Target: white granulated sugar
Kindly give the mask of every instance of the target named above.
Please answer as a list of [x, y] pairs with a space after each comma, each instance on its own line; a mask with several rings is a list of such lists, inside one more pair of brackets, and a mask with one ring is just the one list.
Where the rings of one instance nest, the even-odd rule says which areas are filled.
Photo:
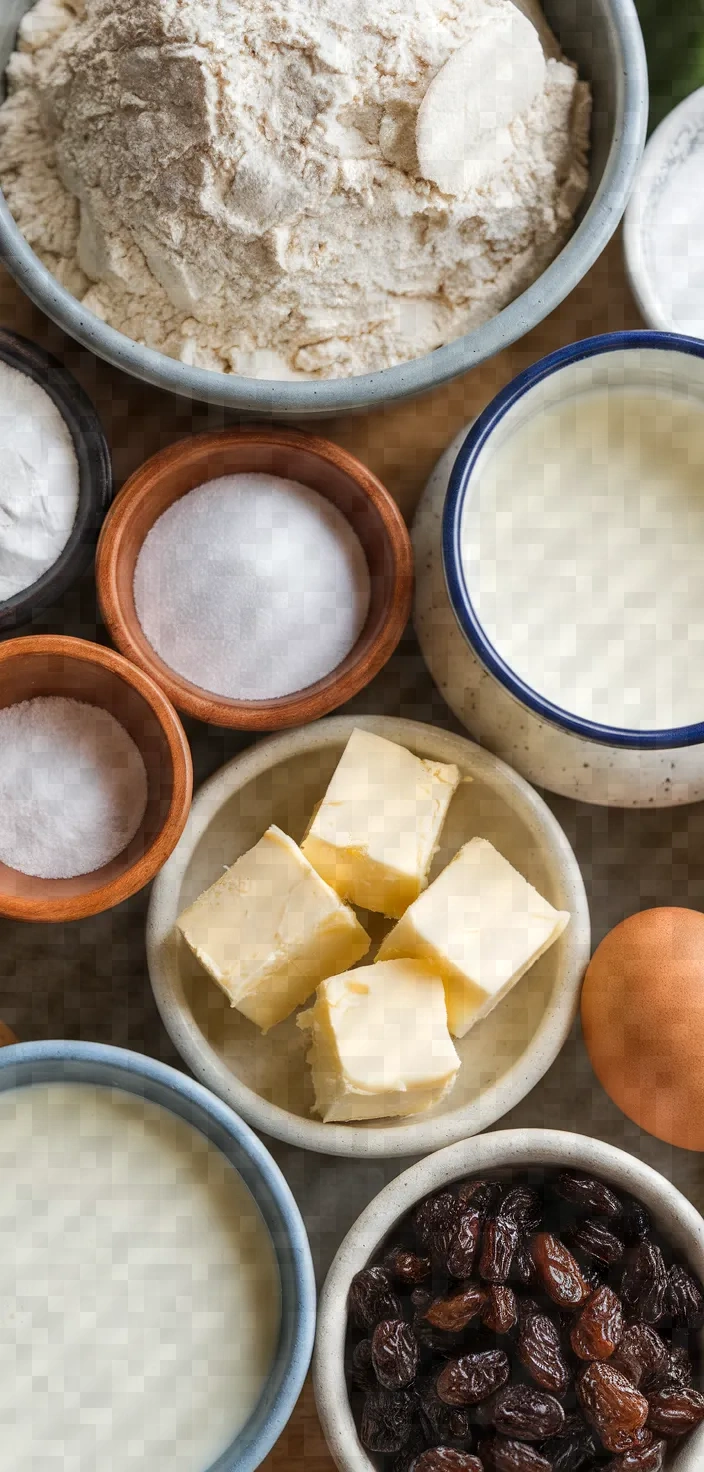
[[134, 586], [136, 611], [145, 636], [162, 660], [180, 675], [214, 694], [242, 700], [265, 700], [301, 691], [328, 674], [347, 656], [362, 631], [370, 604], [370, 576], [363, 548], [343, 514], [316, 492], [294, 481], [259, 473], [224, 476], [190, 491], [162, 514], [146, 537], [136, 564]]
[[0, 361], [0, 602], [8, 599], [34, 584], [56, 561], [69, 540], [75, 521], [79, 496], [79, 468], [70, 431], [50, 396], [27, 375]]
[[[519, 0], [540, 35], [546, 65], [530, 67], [531, 86], [505, 87], [522, 72], [509, 42], [513, 0], [73, 0], [39, 0], [24, 18], [8, 72], [9, 96], [0, 111], [0, 179], [16, 221], [49, 269], [93, 312], [132, 338], [192, 365], [264, 378], [336, 377], [376, 370], [425, 354], [490, 319], [539, 276], [565, 243], [587, 184], [590, 93], [551, 35], [537, 0]], [[494, 141], [481, 118], [443, 116], [443, 102], [463, 93], [436, 80], [450, 58], [476, 42], [480, 56], [467, 54], [466, 76], [482, 78], [482, 118], [496, 105]], [[446, 135], [489, 161], [489, 170], [438, 170], [428, 153], [429, 111], [440, 123], [435, 153]], [[421, 117], [421, 104], [436, 81], [432, 102]]]
[[108, 711], [85, 703], [61, 697], [38, 697], [0, 710], [0, 861], [28, 875], [48, 879], [67, 878], [93, 872], [117, 856], [133, 838], [143, 818], [147, 800], [147, 777], [142, 757], [131, 737]]

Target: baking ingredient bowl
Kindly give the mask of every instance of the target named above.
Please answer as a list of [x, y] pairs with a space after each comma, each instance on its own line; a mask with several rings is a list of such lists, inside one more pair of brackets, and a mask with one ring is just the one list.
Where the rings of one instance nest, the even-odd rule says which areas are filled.
[[39, 612], [62, 596], [90, 564], [101, 525], [112, 496], [112, 475], [109, 448], [95, 409], [79, 384], [59, 362], [36, 345], [6, 329], [0, 327], [0, 361], [27, 376], [47, 394], [61, 414], [71, 435], [79, 470], [78, 506], [72, 532], [54, 564], [34, 583], [7, 599], [0, 601], [0, 632], [9, 631], [29, 622]]
[[[413, 577], [410, 538], [397, 504], [376, 477], [352, 455], [326, 440], [283, 429], [244, 429], [196, 436], [173, 445], [150, 459], [131, 477], [114, 502], [101, 534], [96, 561], [98, 595], [107, 627], [119, 650], [154, 679], [181, 711], [212, 724], [254, 731], [277, 729], [314, 720], [329, 713], [365, 687], [391, 657], [410, 615]], [[216, 477], [257, 471], [297, 481], [313, 489], [341, 511], [357, 534], [368, 563], [372, 598], [364, 627], [348, 656], [324, 678], [296, 693], [269, 700], [237, 700], [213, 694], [177, 674], [157, 655], [142, 630], [136, 612], [133, 586], [136, 561], [147, 534], [163, 512], [193, 488]]]
[[[344, 1362], [348, 1293], [353, 1276], [371, 1260], [400, 1219], [424, 1197], [463, 1177], [496, 1173], [508, 1179], [529, 1169], [566, 1169], [595, 1177], [641, 1201], [651, 1215], [656, 1229], [685, 1260], [700, 1279], [704, 1276], [704, 1221], [692, 1205], [662, 1176], [630, 1155], [596, 1139], [566, 1132], [522, 1129], [497, 1132], [462, 1141], [432, 1155], [407, 1170], [381, 1191], [356, 1221], [337, 1252], [320, 1297], [313, 1375], [316, 1403], [327, 1442], [340, 1472], [372, 1472], [374, 1464], [358, 1439], [347, 1393]], [[667, 1464], [668, 1472], [698, 1472], [704, 1453], [704, 1425], [673, 1454]]]
[[[207, 1472], [251, 1472], [259, 1466], [282, 1432], [294, 1408], [309, 1366], [315, 1326], [315, 1286], [309, 1246], [300, 1214], [284, 1178], [264, 1146], [230, 1109], [186, 1076], [143, 1055], [110, 1046], [67, 1041], [16, 1044], [0, 1050], [0, 1093], [46, 1083], [93, 1085], [121, 1091], [160, 1106], [204, 1135], [235, 1168], [253, 1197], [270, 1235], [280, 1281], [281, 1303], [280, 1332], [273, 1362], [255, 1411], [233, 1443]], [[145, 1397], [149, 1398], [148, 1375], [145, 1367]]]
[[192, 790], [192, 769], [189, 745], [176, 712], [156, 684], [117, 653], [89, 642], [62, 636], [28, 636], [0, 643], [0, 709], [37, 697], [58, 696], [101, 707], [116, 718], [132, 738], [143, 759], [147, 776], [147, 804], [142, 822], [132, 841], [115, 859], [93, 872], [67, 879], [46, 879], [29, 876], [0, 863], [0, 914], [28, 921], [70, 921], [107, 910], [138, 891], [152, 879], [178, 842], [187, 818]]
[[[427, 485], [412, 531], [417, 568], [415, 626], [426, 664], [452, 710], [475, 737], [539, 786], [586, 802], [627, 807], [676, 805], [704, 797], [704, 695], [700, 715], [697, 708], [695, 618], [680, 623], [672, 613], [680, 596], [698, 598], [699, 578], [673, 574], [677, 556], [697, 558], [695, 469], [700, 453], [695, 442], [704, 434], [704, 344], [696, 339], [650, 332], [623, 332], [584, 340], [551, 354], [514, 379], [445, 453]], [[476, 565], [468, 575], [463, 547], [466, 528], [488, 525], [481, 480], [526, 426], [557, 422], [555, 415], [604, 400], [614, 401], [613, 420], [618, 435], [624, 405], [662, 398], [650, 421], [654, 439], [669, 403], [696, 425], [694, 438], [672, 453], [671, 467], [679, 500], [668, 503], [662, 487], [649, 499], [636, 480], [628, 493], [643, 498], [637, 510], [625, 499], [597, 505], [588, 476], [601, 466], [603, 496], [605, 464], [591, 441], [581, 469], [562, 478], [571, 488], [551, 526], [561, 545], [546, 541], [544, 468], [529, 481], [526, 458], [517, 472], [515, 523], [534, 496], [539, 511], [513, 565], [516, 580], [496, 579], [519, 634], [537, 629], [532, 647], [539, 682], [563, 668], [546, 649], [542, 633], [558, 573], [564, 580], [552, 626], [579, 672], [591, 661], [586, 679], [615, 699], [620, 688], [639, 721], [607, 724], [546, 693], [544, 685], [530, 683], [488, 632], [478, 612]], [[658, 701], [675, 668], [680, 671], [678, 693], [696, 713], [688, 725], [659, 726], [641, 718], [640, 689], [614, 679], [621, 647], [638, 650], [639, 676]], [[614, 572], [613, 547], [604, 542], [608, 517], [614, 518], [613, 538], [623, 535], [629, 549]], [[582, 428], [550, 441], [550, 463], [564, 444], [571, 454]], [[494, 513], [498, 551], [516, 540]], [[685, 506], [676, 477], [692, 479], [691, 500]], [[670, 620], [651, 625], [657, 596]], [[541, 555], [545, 579], [525, 575]], [[585, 577], [583, 559], [595, 556], [593, 571]], [[641, 442], [633, 438], [625, 444], [641, 456]], [[663, 648], [664, 630], [672, 624], [673, 639]], [[527, 614], [518, 607], [524, 595], [531, 603]], [[608, 586], [598, 583], [608, 565]], [[625, 506], [622, 531], [615, 524]], [[650, 467], [640, 464], [643, 484]], [[652, 473], [660, 474], [662, 451]], [[573, 628], [571, 609], [579, 604]], [[665, 417], [661, 433], [671, 433]]]
[[630, 284], [643, 319], [652, 329], [704, 336], [704, 247], [702, 243], [702, 199], [704, 195], [704, 87], [697, 89], [664, 119], [648, 142], [624, 220], [624, 252]]
[[[559, 256], [524, 293], [488, 324], [422, 358], [387, 370], [348, 379], [287, 382], [256, 380], [206, 371], [169, 358], [115, 331], [86, 309], [47, 271], [15, 224], [4, 202], [0, 199], [0, 255], [23, 289], [50, 317], [85, 346], [134, 376], [188, 397], [263, 416], [332, 414], [400, 399], [431, 389], [465, 372], [509, 345], [541, 322], [579, 282], [600, 255], [623, 214], [643, 146], [648, 110], [647, 67], [634, 0], [582, 0], [577, 8], [571, 0], [548, 0], [545, 11], [566, 55], [573, 59], [593, 88], [594, 114], [589, 190], [574, 234]], [[2, 0], [0, 30], [0, 68], [5, 66], [13, 48], [18, 21], [28, 7], [27, 0]]]
[[[150, 977], [162, 1018], [177, 1048], [194, 1073], [258, 1129], [300, 1147], [348, 1157], [385, 1157], [428, 1151], [486, 1128], [526, 1095], [552, 1063], [569, 1033], [590, 948], [589, 914], [580, 870], [562, 830], [538, 794], [501, 762], [464, 739], [432, 727], [400, 719], [341, 716], [261, 743], [223, 768], [198, 792], [183, 839], [154, 886], [148, 919], [147, 942]], [[427, 1114], [363, 1125], [324, 1124], [310, 1117], [314, 1096], [305, 1059], [306, 1043], [293, 1015], [265, 1035], [233, 1008], [174, 931], [178, 915], [274, 823], [299, 842], [355, 726], [370, 731], [433, 761], [456, 763], [464, 777], [450, 807], [430, 879], [475, 833], [488, 838], [557, 909], [570, 911], [572, 920], [563, 934], [498, 1008], [456, 1044], [463, 1065], [452, 1093]], [[373, 941], [381, 939], [381, 930], [370, 929]], [[365, 913], [365, 924], [380, 920]]]

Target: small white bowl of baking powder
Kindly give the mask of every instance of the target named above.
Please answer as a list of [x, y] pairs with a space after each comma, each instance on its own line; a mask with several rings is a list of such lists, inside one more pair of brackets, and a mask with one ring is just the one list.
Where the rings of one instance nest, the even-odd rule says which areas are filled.
[[624, 244], [629, 280], [641, 314], [651, 328], [704, 338], [704, 86], [675, 108], [658, 128], [648, 144], [625, 219]]

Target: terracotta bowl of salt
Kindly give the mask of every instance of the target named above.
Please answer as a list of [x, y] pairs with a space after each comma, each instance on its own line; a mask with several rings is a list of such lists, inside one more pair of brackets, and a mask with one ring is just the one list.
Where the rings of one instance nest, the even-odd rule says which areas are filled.
[[[29, 636], [0, 643], [0, 892], [0, 914], [21, 920], [47, 922], [75, 920], [107, 910], [140, 890], [154, 877], [174, 849], [186, 823], [192, 795], [192, 765], [188, 742], [179, 718], [158, 685], [114, 651], [83, 640], [60, 636]], [[118, 843], [122, 816], [110, 807], [121, 800], [131, 805], [129, 838], [123, 848], [95, 868], [95, 856], [116, 846], [114, 834], [106, 838], [96, 825], [91, 831], [94, 799], [96, 819], [114, 816]], [[52, 747], [52, 721], [61, 719], [67, 709], [87, 720], [93, 742], [71, 751], [66, 744], [66, 729], [55, 728], [65, 742]], [[117, 737], [119, 760], [126, 749], [130, 761], [116, 774], [110, 740]], [[72, 870], [70, 877], [40, 877], [62, 868]], [[48, 804], [45, 832], [41, 823], [42, 804]]]
[[[411, 613], [413, 562], [409, 533], [396, 503], [380, 481], [357, 459], [330, 441], [291, 430], [261, 427], [198, 435], [169, 447], [148, 460], [124, 485], [104, 523], [95, 560], [98, 594], [105, 623], [117, 648], [157, 682], [180, 711], [214, 725], [253, 731], [275, 730], [309, 723], [335, 710], [366, 686], [387, 662], [397, 646]], [[243, 698], [220, 694], [177, 671], [149, 641], [139, 619], [135, 597], [135, 573], [144, 543], [157, 522], [191, 491], [224, 477], [254, 475], [280, 478], [318, 494], [338, 523], [355, 534], [368, 575], [368, 602], [352, 646], [340, 661], [312, 682], [268, 698]], [[285, 661], [287, 647], [293, 648], [289, 621], [281, 619], [279, 660]], [[246, 635], [232, 627], [233, 659], [245, 654]], [[202, 556], [202, 548], [192, 547], [192, 557]], [[253, 644], [248, 653], [251, 665], [255, 649]], [[199, 618], [195, 598], [192, 617]]]

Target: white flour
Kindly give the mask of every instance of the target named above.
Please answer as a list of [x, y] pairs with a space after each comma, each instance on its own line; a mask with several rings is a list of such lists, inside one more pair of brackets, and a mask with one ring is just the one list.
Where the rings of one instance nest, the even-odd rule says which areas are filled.
[[[85, 306], [136, 340], [203, 368], [267, 377], [340, 376], [379, 369], [421, 355], [491, 318], [536, 278], [564, 244], [586, 187], [590, 97], [539, 21], [550, 55], [539, 94], [502, 134], [502, 154], [491, 174], [459, 195], [447, 194], [420, 173], [415, 135], [419, 105], [441, 68], [481, 27], [516, 13], [508, 0], [243, 0], [40, 0], [21, 25], [19, 47], [8, 68], [10, 96], [0, 111], [0, 176], [11, 210], [35, 251]], [[536, 0], [520, 0], [520, 8], [536, 15]]]

